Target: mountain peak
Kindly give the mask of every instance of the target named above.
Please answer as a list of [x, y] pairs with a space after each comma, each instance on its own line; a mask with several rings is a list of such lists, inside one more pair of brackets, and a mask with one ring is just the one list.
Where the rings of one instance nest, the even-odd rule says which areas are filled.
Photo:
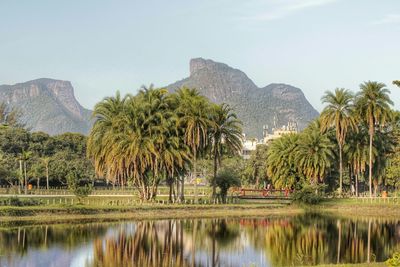
[[192, 75], [202, 70], [211, 71], [218, 69], [232, 69], [227, 65], [223, 63], [216, 62], [210, 59], [206, 59], [199, 57], [200, 58], [195, 58], [191, 59], [189, 64], [190, 66], [190, 75]]
[[203, 58], [194, 58], [190, 60], [190, 76], [180, 81], [174, 83], [168, 86], [169, 90], [173, 91], [183, 86], [191, 88], [195, 88], [203, 95], [207, 97], [213, 102], [230, 104], [235, 110], [238, 116], [244, 122], [244, 130], [247, 135], [261, 137], [263, 125], [273, 125], [273, 119], [275, 115], [278, 117], [279, 126], [285, 125], [290, 121], [296, 121], [302, 129], [312, 119], [319, 114], [309, 103], [300, 89], [283, 83], [275, 83], [259, 89], [248, 76], [243, 71], [231, 67], [226, 64]]
[[41, 78], [22, 83], [18, 83], [14, 85], [0, 85], [0, 102], [5, 102], [20, 109], [23, 114], [23, 121], [34, 130], [40, 130], [52, 134], [56, 134], [68, 131], [75, 132], [87, 132], [89, 127], [89, 122], [90, 112], [82, 107], [76, 99], [74, 95], [74, 89], [71, 82], [67, 81], [45, 78]]

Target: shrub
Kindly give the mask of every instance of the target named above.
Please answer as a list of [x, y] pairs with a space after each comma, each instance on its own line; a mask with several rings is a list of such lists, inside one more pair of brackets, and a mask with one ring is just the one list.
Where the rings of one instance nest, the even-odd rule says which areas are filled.
[[9, 204], [11, 206], [36, 206], [41, 204], [41, 201], [34, 199], [21, 199], [17, 197], [11, 197], [7, 199], [6, 199], [5, 203]]
[[304, 204], [310, 205], [314, 205], [320, 203], [322, 200], [324, 196], [324, 192], [325, 186], [323, 185], [307, 185], [302, 188], [302, 189], [295, 191], [292, 197], [294, 202]]
[[68, 187], [74, 194], [78, 199], [78, 201], [80, 201], [84, 198], [88, 196], [92, 191], [92, 185], [88, 184], [81, 185], [81, 180], [82, 180], [80, 176], [77, 172], [73, 171], [67, 175], [67, 179]]
[[386, 265], [390, 267], [400, 267], [400, 252], [397, 252], [393, 254], [392, 258], [390, 258], [386, 261]]
[[219, 186], [221, 199], [223, 203], [227, 203], [226, 202], [227, 193], [230, 187], [235, 186], [240, 186], [241, 184], [240, 179], [236, 171], [230, 168], [222, 168], [218, 173], [216, 179], [216, 185]]

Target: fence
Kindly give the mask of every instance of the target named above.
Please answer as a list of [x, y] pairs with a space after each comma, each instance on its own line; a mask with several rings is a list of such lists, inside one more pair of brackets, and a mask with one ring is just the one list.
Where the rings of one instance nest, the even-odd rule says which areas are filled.
[[367, 203], [373, 204], [377, 204], [381, 203], [386, 204], [400, 204], [400, 200], [399, 197], [358, 197], [356, 198], [351, 198], [356, 200], [356, 202], [360, 203], [364, 203], [369, 204]]
[[[32, 201], [32, 199], [26, 198], [11, 197], [4, 199], [0, 199], [0, 205], [3, 206], [39, 206], [37, 205], [45, 206], [74, 205], [78, 204], [96, 206], [105, 206], [110, 207], [114, 206], [116, 207], [127, 206], [125, 207], [140, 205], [144, 204], [149, 205], [183, 205], [181, 204], [190, 205], [215, 205], [224, 204], [219, 200], [217, 199], [213, 201], [206, 199], [198, 199], [197, 204], [194, 199], [187, 199], [182, 202], [174, 200], [171, 203], [166, 200], [155, 200], [151, 202], [143, 202], [138, 199], [126, 198], [118, 199], [96, 198], [85, 198], [80, 200], [74, 197], [38, 198], [34, 204], [28, 204], [23, 201]], [[232, 197], [228, 197], [225, 204], [235, 204], [240, 203], [239, 199]], [[13, 202], [16, 198], [20, 203], [19, 205], [13, 204]]]
[[[134, 187], [126, 187], [122, 188], [118, 187], [114, 188], [110, 187], [94, 187], [90, 195], [116, 195], [114, 196], [123, 195], [136, 195], [137, 191]], [[29, 195], [52, 195], [56, 196], [65, 195], [70, 195], [73, 193], [66, 187], [50, 187], [48, 191], [45, 186], [38, 189], [35, 187], [27, 191]], [[2, 185], [4, 186], [0, 186], [0, 194], [5, 194], [14, 195], [19, 193], [20, 190], [23, 194], [25, 189], [20, 189], [16, 186], [6, 186]], [[211, 194], [211, 188], [199, 187], [197, 190], [197, 196], [207, 196]], [[159, 186], [157, 191], [157, 195], [169, 195], [169, 188], [165, 186]], [[195, 191], [193, 187], [186, 187], [185, 190], [185, 195], [195, 195]]]

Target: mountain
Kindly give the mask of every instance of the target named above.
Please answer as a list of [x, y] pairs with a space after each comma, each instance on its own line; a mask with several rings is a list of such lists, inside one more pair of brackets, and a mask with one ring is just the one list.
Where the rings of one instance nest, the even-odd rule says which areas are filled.
[[286, 125], [289, 121], [298, 123], [299, 129], [306, 127], [307, 123], [319, 115], [319, 114], [306, 99], [301, 89], [285, 84], [277, 83], [273, 83], [261, 88], [257, 87], [251, 79], [243, 72], [237, 69], [232, 68], [228, 65], [201, 58], [190, 59], [190, 76], [167, 86], [170, 91], [174, 91], [183, 86], [198, 89], [200, 93], [216, 103], [226, 103], [232, 106], [235, 110], [238, 116], [243, 122], [244, 131], [247, 136], [256, 137], [261, 137], [263, 125], [269, 125], [269, 129], [273, 128], [275, 118], [277, 128]]
[[42, 131], [52, 135], [59, 134], [66, 132], [77, 132], [85, 134], [89, 132], [91, 125], [90, 119], [91, 111], [84, 108], [79, 104], [74, 95], [74, 89], [69, 81], [57, 80], [43, 78], [13, 85], [0, 85], [0, 102], [4, 102], [19, 109], [22, 114], [22, 120], [26, 126], [34, 131]]

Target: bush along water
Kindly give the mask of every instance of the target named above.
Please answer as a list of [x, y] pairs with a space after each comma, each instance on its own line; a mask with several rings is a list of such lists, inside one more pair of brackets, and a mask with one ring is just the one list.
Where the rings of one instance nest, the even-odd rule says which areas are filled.
[[323, 200], [325, 193], [325, 185], [305, 185], [302, 189], [295, 191], [292, 197], [293, 197], [293, 201], [296, 203], [310, 205], [314, 205], [318, 204]]

